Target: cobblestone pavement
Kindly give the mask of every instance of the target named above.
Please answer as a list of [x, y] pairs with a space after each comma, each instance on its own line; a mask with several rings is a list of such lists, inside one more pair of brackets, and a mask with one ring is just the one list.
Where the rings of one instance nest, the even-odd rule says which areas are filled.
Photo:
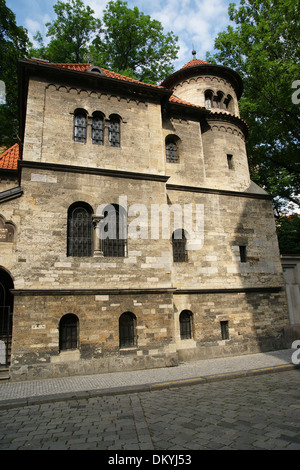
[[0, 450], [68, 450], [136, 450], [165, 451], [218, 450], [225, 449], [244, 450], [248, 449], [289, 450], [300, 450], [300, 394], [299, 387], [300, 369], [215, 382], [147, 392], [59, 401], [28, 406], [21, 406], [0, 410]]

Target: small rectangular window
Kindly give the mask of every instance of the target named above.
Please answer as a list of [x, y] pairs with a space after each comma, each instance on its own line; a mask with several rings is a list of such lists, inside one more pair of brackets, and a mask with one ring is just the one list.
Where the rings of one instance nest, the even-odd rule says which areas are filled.
[[232, 170], [233, 168], [233, 155], [231, 154], [227, 154], [227, 159], [228, 169]]
[[244, 263], [247, 261], [246, 249], [246, 246], [239, 246], [240, 256], [240, 260], [243, 264]]
[[220, 324], [221, 328], [221, 332], [222, 340], [228, 340], [229, 338], [229, 328], [228, 321], [221, 321]]

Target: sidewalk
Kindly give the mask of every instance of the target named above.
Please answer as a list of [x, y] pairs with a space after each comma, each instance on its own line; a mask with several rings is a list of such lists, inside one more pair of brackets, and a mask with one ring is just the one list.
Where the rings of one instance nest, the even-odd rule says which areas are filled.
[[299, 366], [292, 364], [292, 353], [296, 350], [287, 349], [271, 352], [197, 361], [181, 364], [175, 367], [91, 375], [17, 382], [8, 382], [0, 383], [0, 409], [26, 405], [72, 399], [87, 398], [95, 396], [152, 391], [162, 388], [168, 388], [227, 379], [265, 373], [270, 373], [291, 370]]

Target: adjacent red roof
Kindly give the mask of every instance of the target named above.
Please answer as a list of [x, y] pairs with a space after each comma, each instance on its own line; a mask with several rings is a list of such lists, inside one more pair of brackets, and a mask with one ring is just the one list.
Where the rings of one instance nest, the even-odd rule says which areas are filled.
[[15, 144], [0, 155], [0, 169], [17, 169], [19, 157], [19, 146], [17, 143]]

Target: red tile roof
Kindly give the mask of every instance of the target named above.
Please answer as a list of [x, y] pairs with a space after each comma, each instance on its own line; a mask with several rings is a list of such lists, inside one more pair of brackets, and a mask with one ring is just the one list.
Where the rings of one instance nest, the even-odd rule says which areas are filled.
[[[50, 66], [54, 66], [64, 68], [69, 70], [73, 70], [83, 72], [87, 71], [93, 68], [93, 64], [83, 63], [53, 63], [44, 61], [40, 61], [37, 59], [28, 59], [28, 60], [39, 63], [43, 63]], [[153, 84], [145, 83], [141, 81], [131, 78], [101, 67], [99, 67], [106, 77], [115, 79], [144, 85], [157, 88], [165, 88], [161, 86]]]
[[19, 146], [17, 143], [5, 151], [3, 152], [5, 153], [0, 154], [0, 169], [17, 169], [19, 157]]
[[174, 103], [181, 104], [192, 107], [197, 108], [205, 109], [207, 108], [197, 105], [193, 104], [189, 102], [183, 100], [179, 98], [175, 95], [171, 95], [169, 99], [170, 102]]
[[193, 59], [190, 61], [182, 67], [182, 69], [185, 68], [198, 65], [209, 64], [208, 62], [198, 59]]

